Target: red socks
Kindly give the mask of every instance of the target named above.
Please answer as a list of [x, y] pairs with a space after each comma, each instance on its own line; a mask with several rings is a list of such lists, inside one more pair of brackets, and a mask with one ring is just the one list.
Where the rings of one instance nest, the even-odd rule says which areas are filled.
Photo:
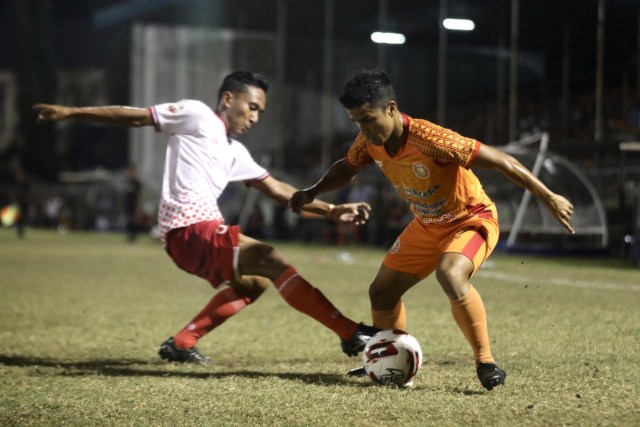
[[343, 316], [333, 305], [320, 291], [309, 284], [305, 279], [301, 277], [292, 266], [275, 279], [274, 283], [280, 294], [290, 306], [303, 313], [313, 318], [335, 332], [341, 339], [346, 340], [351, 338], [357, 329], [357, 324], [351, 320]]
[[[300, 276], [294, 268], [291, 267], [275, 279], [274, 283], [280, 294], [290, 306], [318, 321], [333, 331], [343, 340], [349, 339], [354, 335], [358, 324], [343, 316], [323, 294]], [[174, 337], [176, 347], [184, 349], [193, 347], [200, 338], [254, 301], [238, 293], [232, 288], [226, 288], [216, 294], [197, 316]]]
[[177, 347], [184, 349], [191, 348], [196, 344], [197, 340], [222, 323], [240, 311], [254, 300], [239, 294], [232, 288], [227, 288], [218, 292], [194, 319], [174, 337], [175, 342]]

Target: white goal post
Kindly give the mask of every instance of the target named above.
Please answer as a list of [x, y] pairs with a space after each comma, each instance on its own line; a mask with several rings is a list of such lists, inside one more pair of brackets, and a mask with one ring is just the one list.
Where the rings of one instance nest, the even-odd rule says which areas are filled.
[[[565, 179], [559, 178], [560, 182], [544, 182], [555, 191], [562, 192], [553, 188], [555, 183], [566, 188], [580, 189], [581, 193], [587, 192], [590, 196], [588, 207], [588, 212], [581, 206], [575, 206], [573, 222], [575, 230], [577, 235], [593, 235], [599, 237], [599, 246], [604, 249], [608, 244], [609, 236], [604, 206], [594, 186], [578, 166], [569, 160], [549, 151], [549, 133], [543, 132], [511, 142], [504, 146], [497, 148], [516, 157], [535, 155], [535, 160], [530, 168], [533, 175], [544, 181], [540, 174], [545, 170], [547, 178], [551, 176], [561, 167], [566, 173]], [[559, 228], [555, 225], [542, 223], [536, 226], [523, 226], [527, 221], [527, 215], [530, 209], [531, 199], [531, 193], [526, 190], [522, 190], [515, 215], [509, 229], [506, 247], [513, 248], [519, 235], [525, 228], [530, 232], [553, 234]], [[538, 210], [542, 211], [546, 208], [538, 203]], [[562, 194], [571, 200], [573, 194]], [[540, 212], [541, 217], [544, 212]]]

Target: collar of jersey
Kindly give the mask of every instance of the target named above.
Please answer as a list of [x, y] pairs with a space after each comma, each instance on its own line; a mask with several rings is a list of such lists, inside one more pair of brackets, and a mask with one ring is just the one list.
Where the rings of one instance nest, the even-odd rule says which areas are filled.
[[222, 123], [225, 129], [225, 133], [227, 136], [228, 143], [230, 144], [232, 143], [232, 139], [230, 135], [229, 134], [225, 121], [224, 121], [219, 113], [219, 112], [214, 110], [214, 113], [217, 117]]

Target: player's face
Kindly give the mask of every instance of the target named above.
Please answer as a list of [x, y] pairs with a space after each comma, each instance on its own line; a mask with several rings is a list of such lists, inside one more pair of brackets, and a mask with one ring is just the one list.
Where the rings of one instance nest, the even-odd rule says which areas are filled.
[[233, 135], [242, 135], [252, 127], [259, 119], [266, 107], [266, 94], [262, 89], [254, 86], [247, 86], [245, 91], [234, 94], [230, 92], [226, 92], [223, 96], [223, 102], [225, 106], [224, 115], [228, 128], [228, 132]]
[[355, 122], [360, 130], [370, 143], [377, 145], [382, 145], [389, 140], [394, 130], [395, 125], [394, 118], [395, 103], [392, 102], [383, 108], [379, 107], [372, 107], [369, 102], [358, 107], [352, 108], [347, 110], [350, 119]]

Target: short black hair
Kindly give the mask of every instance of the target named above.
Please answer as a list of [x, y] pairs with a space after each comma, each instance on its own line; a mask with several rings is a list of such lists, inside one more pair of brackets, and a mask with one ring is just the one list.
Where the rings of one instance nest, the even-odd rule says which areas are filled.
[[223, 92], [230, 92], [234, 94], [245, 92], [247, 90], [247, 86], [254, 86], [260, 88], [267, 94], [269, 85], [265, 77], [261, 74], [248, 71], [235, 71], [225, 77], [218, 90], [218, 102], [222, 99]]
[[375, 107], [384, 108], [390, 101], [395, 100], [395, 92], [389, 76], [384, 70], [378, 69], [360, 70], [345, 83], [342, 94], [338, 97], [341, 103], [347, 109], [359, 107], [368, 102], [371, 107]]

